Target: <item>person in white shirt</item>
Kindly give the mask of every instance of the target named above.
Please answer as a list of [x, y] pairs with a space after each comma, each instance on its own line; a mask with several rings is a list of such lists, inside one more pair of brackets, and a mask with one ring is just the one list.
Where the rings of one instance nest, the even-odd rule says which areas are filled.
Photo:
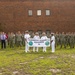
[[[36, 32], [33, 38], [36, 40], [40, 39], [38, 32]], [[33, 48], [33, 52], [35, 52], [35, 48], [36, 48], [37, 53], [38, 51], [38, 47], [34, 47]]]
[[[42, 35], [41, 39], [44, 40], [48, 39], [45, 32], [43, 32]], [[46, 52], [46, 47], [43, 47], [43, 52]]]
[[52, 53], [56, 52], [55, 51], [55, 38], [54, 33], [51, 33], [51, 43]]
[[24, 34], [25, 42], [25, 51], [26, 53], [29, 52], [28, 41], [28, 40], [30, 37], [28, 30], [26, 31], [25, 32], [25, 36]]
[[1, 46], [2, 50], [4, 48], [6, 48], [6, 36], [4, 32], [2, 32], [0, 36], [1, 42]]

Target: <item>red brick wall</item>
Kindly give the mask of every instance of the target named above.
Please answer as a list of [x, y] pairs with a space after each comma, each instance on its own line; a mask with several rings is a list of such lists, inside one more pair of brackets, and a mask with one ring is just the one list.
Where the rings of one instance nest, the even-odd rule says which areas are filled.
[[[40, 30], [44, 31], [46, 30], [50, 30], [55, 32], [58, 31], [63, 32], [61, 31], [70, 32], [68, 31], [73, 32], [75, 32], [75, 1], [73, 0], [42, 0], [36, 1], [38, 0], [34, 1], [36, 0], [12, 0], [13, 1], [7, 0], [4, 0], [0, 1], [0, 23], [1, 23], [0, 27], [2, 27], [2, 30], [7, 32], [10, 31], [14, 31], [14, 32], [19, 30], [22, 31], [29, 30], [33, 30], [35, 31]], [[45, 10], [47, 9], [50, 9], [51, 13], [51, 15], [50, 16], [46, 16], [45, 14]], [[36, 13], [38, 9], [41, 9], [42, 11], [42, 15], [38, 17]], [[28, 10], [31, 9], [33, 10], [33, 16], [28, 16]]]

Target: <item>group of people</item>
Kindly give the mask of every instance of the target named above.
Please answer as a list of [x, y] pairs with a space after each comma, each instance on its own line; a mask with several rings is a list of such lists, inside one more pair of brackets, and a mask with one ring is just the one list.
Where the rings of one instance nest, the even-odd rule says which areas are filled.
[[[47, 37], [45, 32], [43, 32], [41, 37], [40, 37], [38, 32], [36, 32], [33, 37], [35, 40], [36, 40], [40, 39], [45, 40], [49, 38]], [[30, 40], [30, 36], [28, 32], [27, 30], [24, 36], [25, 40], [25, 46], [26, 44], [25, 51], [28, 52], [29, 52], [29, 50], [28, 43], [27, 45], [29, 38]], [[50, 39], [51, 43], [52, 53], [56, 52], [55, 51], [55, 40], [54, 33], [51, 33], [51, 38]], [[36, 52], [34, 51], [38, 52], [38, 48], [40, 47], [33, 47], [33, 52]], [[46, 52], [46, 47], [43, 47], [43, 52]]]
[[[0, 32], [0, 38], [1, 46], [2, 50], [4, 48], [6, 48], [7, 44], [10, 48], [14, 48], [12, 47], [17, 46], [18, 47], [25, 46], [25, 52], [29, 52], [28, 42], [27, 42], [29, 38], [33, 38], [37, 40], [38, 39], [42, 39], [44, 40], [50, 37], [47, 37], [46, 33], [44, 31], [41, 36], [40, 36], [38, 32], [36, 32], [31, 35], [30, 35], [28, 30], [26, 30], [25, 33], [21, 33], [19, 30], [18, 32], [14, 34], [13, 32], [7, 34], [3, 32]], [[54, 33], [51, 33], [51, 43], [53, 47], [52, 48], [52, 52], [55, 52], [55, 40]], [[33, 52], [37, 51], [38, 53], [38, 47], [33, 47]], [[43, 47], [43, 52], [46, 52], [46, 47]]]
[[[2, 49], [7, 47], [7, 45], [11, 48], [13, 48], [15, 46], [20, 47], [25, 46], [25, 52], [29, 52], [29, 48], [27, 42], [29, 38], [40, 39], [44, 39], [42, 40], [49, 38], [50, 38], [50, 42], [52, 50], [52, 52], [55, 52], [55, 48], [58, 47], [62, 48], [64, 46], [65, 49], [67, 47], [74, 48], [75, 44], [75, 33], [74, 32], [70, 33], [71, 32], [65, 33], [64, 32], [60, 33], [56, 32], [55, 34], [53, 33], [48, 34], [44, 32], [43, 32], [40, 34], [37, 32], [30, 34], [28, 30], [26, 30], [24, 34], [24, 32], [22, 33], [19, 31], [16, 33], [11, 32], [10, 34], [10, 32], [7, 34], [3, 32], [0, 32], [0, 39], [1, 47]], [[37, 51], [38, 53], [38, 47], [33, 47], [33, 52]], [[43, 52], [46, 52], [46, 47], [43, 47]]]
[[69, 48], [74, 48], [75, 44], [75, 33], [73, 32], [63, 33], [65, 32], [60, 33], [56, 32], [55, 35], [56, 43], [56, 47], [59, 46], [61, 47], [59, 48], [65, 47], [63, 48], [71, 47]]

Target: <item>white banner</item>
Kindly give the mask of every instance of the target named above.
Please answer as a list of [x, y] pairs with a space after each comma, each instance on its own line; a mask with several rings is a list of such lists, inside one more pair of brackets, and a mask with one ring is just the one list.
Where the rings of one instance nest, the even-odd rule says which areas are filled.
[[49, 38], [45, 40], [40, 39], [36, 40], [37, 39], [30, 38], [28, 41], [28, 46], [31, 47], [49, 47], [50, 45], [50, 39]]

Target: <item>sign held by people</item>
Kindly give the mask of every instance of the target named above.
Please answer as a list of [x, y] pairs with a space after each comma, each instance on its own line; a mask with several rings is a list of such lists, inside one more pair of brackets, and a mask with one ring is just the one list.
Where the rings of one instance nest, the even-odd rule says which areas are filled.
[[49, 47], [50, 45], [50, 38], [44, 40], [42, 39], [37, 39], [37, 40], [33, 38], [30, 38], [28, 41], [28, 46], [31, 47]]

